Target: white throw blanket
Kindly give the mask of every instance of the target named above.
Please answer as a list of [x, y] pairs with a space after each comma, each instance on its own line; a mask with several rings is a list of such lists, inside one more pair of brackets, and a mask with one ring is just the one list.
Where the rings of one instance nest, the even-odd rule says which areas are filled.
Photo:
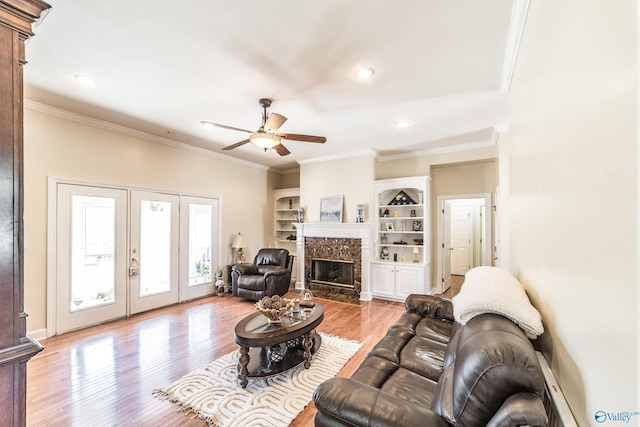
[[540, 314], [531, 304], [521, 283], [509, 272], [495, 267], [483, 266], [467, 271], [460, 293], [452, 299], [455, 320], [463, 325], [475, 316], [486, 313], [494, 313], [502, 315], [512, 320], [520, 327], [530, 339], [534, 339], [544, 332]]

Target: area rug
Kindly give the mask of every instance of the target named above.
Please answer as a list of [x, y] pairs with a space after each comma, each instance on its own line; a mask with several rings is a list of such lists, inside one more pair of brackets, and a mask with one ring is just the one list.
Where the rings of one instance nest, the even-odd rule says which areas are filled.
[[306, 370], [303, 365], [274, 377], [264, 380], [250, 380], [246, 388], [242, 388], [238, 385], [237, 370], [239, 351], [234, 351], [210, 363], [202, 369], [190, 373], [165, 388], [154, 390], [153, 395], [157, 398], [170, 401], [179, 405], [183, 411], [194, 414], [205, 421], [211, 426], [219, 427], [236, 426], [240, 427], [255, 426], [288, 426], [292, 421], [311, 401], [313, 392], [320, 383], [335, 376], [362, 345], [362, 343], [326, 334], [321, 333], [322, 343], [318, 351], [314, 354], [310, 368]]

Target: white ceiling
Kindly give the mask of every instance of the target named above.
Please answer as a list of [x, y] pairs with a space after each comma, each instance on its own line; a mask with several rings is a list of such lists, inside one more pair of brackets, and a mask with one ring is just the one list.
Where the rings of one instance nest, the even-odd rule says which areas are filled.
[[[278, 169], [297, 168], [297, 162], [345, 156], [373, 150], [383, 157], [411, 156], [420, 153], [491, 144], [494, 130], [507, 127], [506, 93], [524, 16], [520, 0], [328, 0], [318, 1], [282, 0], [189, 0], [184, 2], [140, 0], [50, 0], [53, 9], [35, 29], [36, 35], [27, 45], [27, 65], [25, 69], [25, 97], [31, 102], [106, 121], [163, 139], [184, 143]], [[291, 154], [283, 157], [248, 144], [229, 152], [221, 148], [247, 138], [248, 134], [219, 128], [207, 129], [198, 124], [204, 120], [256, 131], [262, 121], [258, 98], [273, 98], [271, 110], [289, 118], [279, 132], [327, 136], [325, 145], [284, 140]], [[354, 71], [363, 64], [377, 70], [369, 81], [356, 81]], [[76, 84], [72, 76], [84, 73], [100, 82], [91, 88]], [[400, 119], [411, 121], [409, 128], [398, 129], [393, 124]]]

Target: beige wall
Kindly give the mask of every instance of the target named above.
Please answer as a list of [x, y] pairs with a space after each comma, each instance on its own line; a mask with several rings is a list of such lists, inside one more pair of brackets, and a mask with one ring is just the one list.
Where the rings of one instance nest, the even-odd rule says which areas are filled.
[[248, 166], [164, 145], [91, 126], [29, 109], [25, 110], [25, 173], [25, 311], [30, 315], [27, 320], [28, 331], [38, 331], [46, 328], [47, 262], [47, 177], [54, 177], [95, 183], [220, 197], [222, 210], [222, 264], [230, 263], [229, 247], [235, 233], [242, 232], [248, 239], [247, 255], [252, 258], [266, 240], [267, 220], [272, 217], [267, 208], [271, 185], [265, 168]]
[[300, 176], [301, 205], [305, 210], [305, 222], [319, 222], [320, 198], [330, 196], [344, 196], [343, 203], [343, 222], [355, 222], [357, 204], [364, 204], [365, 216], [365, 222], [369, 222], [372, 201], [374, 173], [374, 159], [369, 155], [336, 160], [301, 164]]
[[376, 165], [375, 179], [385, 179], [402, 177], [421, 176], [429, 175], [431, 172], [431, 167], [437, 165], [445, 165], [454, 163], [475, 162], [496, 158], [497, 154], [497, 150], [496, 146], [485, 147], [467, 150], [436, 154], [425, 155], [395, 160], [381, 159]]
[[[436, 240], [438, 207], [436, 202], [438, 196], [488, 193], [494, 196], [497, 185], [498, 173], [495, 159], [473, 162], [457, 163], [445, 165], [436, 165], [431, 168], [431, 219], [431, 230], [433, 238], [431, 240], [432, 283], [436, 284], [437, 258]], [[490, 205], [486, 210], [486, 214], [494, 215]], [[493, 248], [494, 229], [492, 230], [491, 236]]]
[[[637, 177], [637, 2], [626, 0], [617, 2], [557, 0], [552, 2], [531, 2], [510, 94], [510, 131], [500, 137], [500, 158], [501, 205], [505, 208], [503, 237], [508, 237], [510, 268], [526, 286], [535, 304], [541, 310], [547, 331], [542, 342], [579, 425], [594, 425], [595, 411], [615, 412], [640, 410], [638, 359], [639, 332], [638, 328]], [[635, 417], [629, 425], [640, 425], [640, 417]]]

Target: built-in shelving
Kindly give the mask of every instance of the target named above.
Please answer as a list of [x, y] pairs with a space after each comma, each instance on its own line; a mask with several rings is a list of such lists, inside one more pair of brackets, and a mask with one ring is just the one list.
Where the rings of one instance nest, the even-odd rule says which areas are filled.
[[376, 181], [376, 206], [374, 258], [371, 265], [372, 277], [372, 293], [374, 297], [398, 300], [403, 300], [411, 293], [430, 293], [429, 252], [429, 211], [428, 207], [429, 177], [416, 177], [382, 180]]

